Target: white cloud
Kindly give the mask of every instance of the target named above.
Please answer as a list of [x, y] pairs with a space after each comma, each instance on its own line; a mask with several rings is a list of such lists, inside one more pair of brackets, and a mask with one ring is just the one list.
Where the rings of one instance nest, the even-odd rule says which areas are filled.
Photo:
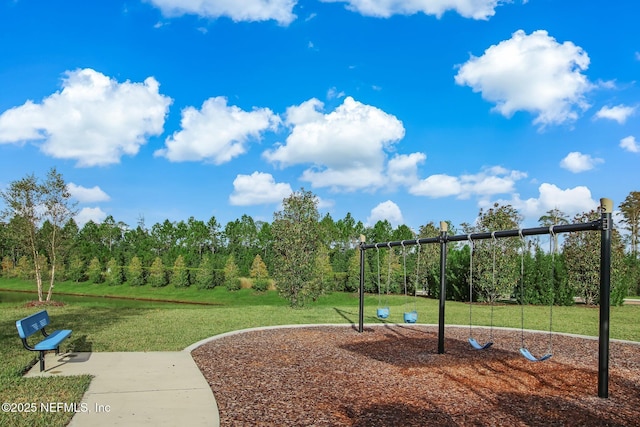
[[470, 18], [480, 20], [486, 20], [495, 14], [495, 9], [501, 2], [497, 0], [385, 0], [321, 0], [325, 2], [343, 2], [347, 3], [347, 9], [354, 11], [366, 16], [372, 16], [376, 17], [387, 18], [393, 15], [410, 15], [422, 12], [427, 15], [433, 15], [439, 18], [447, 11], [454, 11], [466, 18]]
[[110, 199], [109, 195], [104, 192], [100, 187], [96, 186], [89, 188], [77, 185], [71, 182], [67, 186], [67, 188], [72, 197], [76, 199], [79, 203], [93, 203], [98, 202], [109, 201]]
[[98, 224], [102, 222], [106, 217], [108, 215], [98, 207], [86, 207], [81, 209], [75, 217], [75, 222], [77, 223], [78, 227], [82, 228], [87, 222], [92, 221]]
[[152, 77], [147, 78], [144, 83], [118, 82], [92, 69], [83, 69], [66, 72], [61, 91], [51, 94], [39, 104], [29, 100], [23, 105], [6, 111], [0, 115], [0, 143], [22, 143], [26, 141], [42, 141], [41, 150], [46, 154], [56, 158], [77, 160], [78, 167], [99, 166], [118, 163], [123, 155], [134, 155], [138, 153], [140, 146], [146, 144], [148, 136], [161, 134], [171, 98], [159, 94], [159, 83]]
[[635, 112], [635, 107], [631, 107], [622, 105], [612, 107], [608, 107], [604, 106], [595, 114], [595, 118], [600, 119], [608, 119], [616, 121], [620, 124], [624, 124], [628, 118]]
[[599, 158], [594, 158], [589, 155], [578, 152], [570, 152], [566, 157], [561, 160], [560, 165], [561, 167], [570, 171], [574, 173], [578, 173], [590, 170], [594, 168], [597, 164], [605, 162], [604, 160]]
[[521, 200], [517, 194], [510, 200], [502, 200], [497, 203], [510, 204], [517, 209], [527, 218], [536, 220], [550, 210], [554, 209], [558, 209], [571, 218], [578, 213], [587, 212], [598, 207], [599, 203], [592, 198], [591, 192], [586, 186], [578, 186], [573, 188], [561, 189], [554, 184], [544, 183], [539, 186], [539, 197]]
[[634, 136], [627, 136], [621, 140], [619, 146], [625, 150], [634, 153], [639, 153], [640, 151], [640, 146], [638, 142], [636, 140]]
[[462, 190], [462, 186], [459, 179], [456, 177], [443, 174], [436, 174], [430, 176], [411, 187], [409, 191], [411, 194], [436, 198], [452, 196], [456, 196], [460, 194]]
[[587, 69], [590, 61], [588, 55], [579, 47], [570, 42], [559, 43], [544, 30], [538, 30], [527, 36], [523, 30], [517, 30], [511, 38], [489, 48], [479, 57], [472, 57], [460, 67], [455, 79], [456, 84], [470, 86], [474, 92], [480, 92], [485, 100], [496, 103], [495, 110], [508, 118], [517, 111], [527, 111], [536, 115], [534, 123], [542, 126], [573, 121], [579, 116], [577, 110], [585, 110], [588, 106], [584, 96], [593, 86], [581, 72]]
[[291, 195], [292, 189], [290, 185], [286, 183], [277, 183], [271, 174], [258, 172], [257, 171], [250, 175], [245, 175], [239, 174], [233, 182], [234, 190], [229, 199], [231, 205], [241, 206], [245, 206], [276, 203], [280, 203], [285, 198]]
[[438, 174], [432, 175], [416, 183], [408, 189], [411, 194], [435, 198], [455, 196], [461, 199], [468, 198], [471, 196], [488, 197], [497, 194], [512, 193], [515, 189], [515, 182], [526, 177], [526, 173], [515, 170], [511, 171], [496, 165], [495, 167], [487, 168], [476, 174], [465, 174], [458, 177], [442, 174]]
[[231, 19], [236, 22], [241, 21], [248, 21], [252, 22], [259, 21], [275, 20], [282, 25], [287, 25], [293, 21], [297, 16], [293, 13], [293, 9], [296, 4], [296, 0], [234, 0], [230, 1], [222, 0], [145, 0], [147, 1], [160, 9], [164, 15], [168, 17], [181, 16], [187, 14], [192, 14], [207, 18], [218, 18], [223, 16]]
[[165, 140], [166, 148], [155, 151], [154, 155], [165, 157], [173, 162], [188, 161], [208, 161], [218, 164], [227, 162], [247, 151], [247, 145], [250, 139], [259, 140], [264, 131], [277, 129], [280, 119], [269, 108], [255, 109], [249, 112], [242, 110], [236, 106], [228, 106], [226, 97], [213, 97], [205, 101], [199, 111], [193, 107], [187, 107], [182, 111], [181, 130], [176, 132]]
[[387, 176], [390, 183], [394, 184], [411, 186], [415, 184], [418, 180], [418, 165], [423, 163], [426, 159], [426, 155], [423, 153], [417, 152], [407, 155], [397, 155], [390, 159], [387, 166]]
[[289, 107], [286, 114], [286, 123], [291, 126], [292, 130], [285, 143], [265, 152], [263, 157], [284, 167], [299, 164], [313, 165], [305, 171], [300, 179], [311, 182], [313, 187], [331, 187], [335, 189], [348, 190], [379, 187], [385, 184], [384, 171], [386, 156], [385, 149], [390, 149], [392, 145], [404, 137], [404, 128], [401, 121], [379, 109], [356, 101], [351, 97], [346, 97], [343, 103], [332, 112], [325, 114], [320, 111], [324, 105], [320, 100], [312, 99], [304, 102], [300, 105]]
[[376, 223], [381, 220], [388, 220], [394, 228], [404, 223], [403, 216], [400, 209], [397, 204], [396, 204], [390, 200], [379, 204], [371, 210], [370, 216], [367, 219], [367, 224], [372, 227]]

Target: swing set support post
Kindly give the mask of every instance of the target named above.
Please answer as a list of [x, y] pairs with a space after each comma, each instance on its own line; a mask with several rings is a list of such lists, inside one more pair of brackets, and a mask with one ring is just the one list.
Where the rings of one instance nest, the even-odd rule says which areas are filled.
[[448, 224], [442, 220], [440, 223], [440, 287], [439, 310], [439, 322], [438, 345], [438, 354], [444, 354], [445, 352], [444, 342], [445, 332], [445, 314], [446, 292], [446, 272], [447, 238]]
[[359, 323], [358, 332], [362, 333], [364, 329], [364, 289], [365, 267], [365, 250], [364, 246], [366, 241], [365, 235], [360, 235], [360, 243], [359, 247], [360, 251], [360, 272], [359, 295]]
[[599, 349], [598, 384], [598, 397], [603, 398], [608, 398], [609, 360], [610, 292], [611, 247], [612, 227], [612, 217], [613, 203], [611, 199], [601, 198], [601, 245], [600, 278]]

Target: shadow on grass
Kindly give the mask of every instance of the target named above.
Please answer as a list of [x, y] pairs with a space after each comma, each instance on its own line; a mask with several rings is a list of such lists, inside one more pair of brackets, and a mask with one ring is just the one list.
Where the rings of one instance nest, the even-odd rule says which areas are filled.
[[342, 317], [344, 319], [351, 324], [352, 324], [353, 328], [357, 330], [355, 321], [350, 317], [347, 315], [356, 315], [356, 313], [354, 313], [340, 309], [336, 307], [334, 307], [334, 309], [338, 315]]

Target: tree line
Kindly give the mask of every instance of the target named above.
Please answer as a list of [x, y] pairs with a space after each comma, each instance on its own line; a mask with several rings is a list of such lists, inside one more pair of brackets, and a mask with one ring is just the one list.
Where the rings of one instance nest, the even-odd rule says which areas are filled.
[[[396, 241], [438, 236], [439, 230], [433, 222], [425, 223], [415, 232], [405, 225], [394, 227], [384, 219], [368, 227], [349, 214], [336, 221], [330, 214], [320, 215], [315, 195], [303, 189], [284, 199], [282, 210], [274, 213], [273, 222], [257, 221], [247, 214], [222, 226], [213, 215], [206, 221], [193, 218], [174, 222], [167, 220], [147, 227], [142, 218], [132, 227], [109, 216], [100, 223], [89, 221], [80, 228], [74, 220], [75, 207], [62, 176], [53, 168], [42, 181], [32, 174], [11, 183], [1, 194], [4, 204], [0, 225], [1, 276], [35, 280], [40, 300], [50, 300], [56, 281], [92, 282], [108, 285], [197, 287], [203, 289], [225, 286], [230, 290], [239, 289], [243, 279], [259, 292], [274, 287], [296, 307], [328, 291], [355, 291], [360, 283], [358, 236], [365, 235], [368, 242]], [[547, 248], [540, 238], [489, 240], [448, 245], [447, 294], [449, 299], [492, 301], [514, 299], [528, 303], [573, 304], [575, 296], [590, 304], [598, 303], [599, 233], [579, 232], [551, 240]], [[365, 253], [365, 289], [373, 293], [414, 293], [417, 289], [437, 298], [439, 290], [439, 245], [423, 245], [419, 247], [369, 250]], [[618, 305], [627, 294], [639, 292], [638, 230], [640, 223], [640, 192], [632, 192], [619, 206], [622, 217], [621, 228], [627, 231], [624, 238], [616, 229], [613, 234], [612, 302]], [[450, 233], [470, 233], [521, 228], [522, 217], [513, 206], [496, 204], [487, 210], [480, 210], [473, 224], [449, 225]], [[571, 218], [554, 208], [539, 219], [541, 226], [591, 221], [600, 217], [597, 211], [584, 212]], [[469, 295], [472, 280], [474, 295]]]

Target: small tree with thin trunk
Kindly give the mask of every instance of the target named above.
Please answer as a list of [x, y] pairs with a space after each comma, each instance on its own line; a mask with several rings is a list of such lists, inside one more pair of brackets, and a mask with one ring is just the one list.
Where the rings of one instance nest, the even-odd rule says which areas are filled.
[[[43, 270], [41, 249], [42, 245], [49, 257], [50, 271], [46, 274], [49, 279], [49, 287], [45, 301], [50, 301], [54, 286], [56, 274], [56, 268], [59, 264], [57, 258], [65, 236], [60, 232], [64, 224], [75, 215], [75, 204], [71, 202], [71, 195], [63, 178], [53, 167], [48, 173], [45, 181], [41, 182], [32, 174], [21, 179], [10, 183], [6, 191], [1, 191], [0, 195], [5, 202], [5, 207], [0, 216], [10, 218], [9, 225], [12, 237], [25, 249], [30, 253], [33, 262], [38, 298], [40, 302], [44, 302], [43, 278], [45, 274]], [[40, 242], [39, 229], [45, 220], [49, 222], [50, 227], [46, 230], [44, 246]]]

